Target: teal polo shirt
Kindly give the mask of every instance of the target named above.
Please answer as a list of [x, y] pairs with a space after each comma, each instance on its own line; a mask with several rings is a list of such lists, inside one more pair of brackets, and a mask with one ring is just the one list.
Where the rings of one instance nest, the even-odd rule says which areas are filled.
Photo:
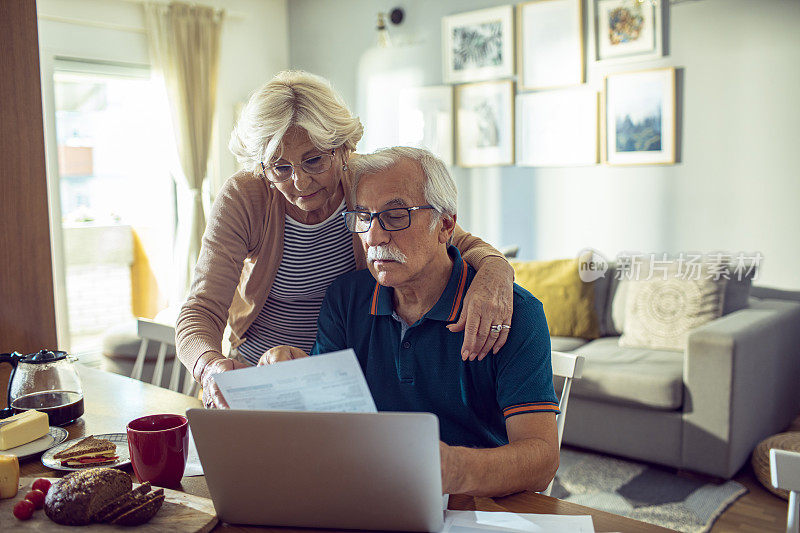
[[508, 444], [505, 421], [510, 416], [534, 412], [558, 412], [552, 377], [549, 333], [541, 303], [527, 291], [514, 283], [514, 310], [507, 342], [497, 354], [489, 354], [481, 361], [462, 361], [460, 353], [465, 333], [452, 333], [445, 327], [459, 317], [465, 294], [475, 275], [475, 270], [464, 261], [455, 247], [447, 249], [453, 262], [450, 278], [438, 302], [416, 323], [406, 326], [393, 312], [393, 288], [379, 285], [367, 269], [340, 275], [328, 288], [319, 314], [317, 335], [312, 355], [352, 348], [355, 352], [379, 411], [413, 411], [434, 413], [439, 419], [441, 440], [448, 444], [484, 448]]

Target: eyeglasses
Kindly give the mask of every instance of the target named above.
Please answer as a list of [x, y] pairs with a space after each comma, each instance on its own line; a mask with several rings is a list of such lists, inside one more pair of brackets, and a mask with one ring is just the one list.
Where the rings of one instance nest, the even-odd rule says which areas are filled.
[[[320, 174], [330, 169], [332, 165], [332, 160], [335, 153], [335, 149], [327, 153], [317, 155], [304, 159], [299, 166], [306, 174]], [[273, 182], [284, 182], [296, 176], [295, 171], [295, 165], [290, 163], [284, 163], [274, 164], [267, 167], [261, 162], [262, 169], [267, 179]], [[266, 172], [269, 168], [269, 173]]]
[[373, 213], [362, 211], [346, 211], [342, 213], [348, 230], [354, 233], [362, 233], [366, 232], [370, 229], [373, 219], [377, 218], [381, 227], [386, 231], [397, 231], [405, 229], [409, 227], [411, 223], [411, 212], [423, 209], [436, 209], [431, 205], [397, 208], [392, 208]]

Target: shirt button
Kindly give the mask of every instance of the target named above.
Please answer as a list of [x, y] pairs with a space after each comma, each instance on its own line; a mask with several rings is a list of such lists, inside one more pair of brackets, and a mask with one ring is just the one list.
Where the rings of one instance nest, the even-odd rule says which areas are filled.
[[402, 347], [405, 349], [409, 349], [411, 347], [411, 343], [409, 341], [405, 341], [402, 343]]

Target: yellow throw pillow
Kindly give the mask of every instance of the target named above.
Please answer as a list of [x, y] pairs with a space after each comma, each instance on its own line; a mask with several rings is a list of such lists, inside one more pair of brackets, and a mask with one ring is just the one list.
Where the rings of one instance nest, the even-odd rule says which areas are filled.
[[515, 282], [530, 292], [542, 302], [551, 336], [578, 337], [592, 339], [599, 337], [599, 322], [594, 307], [594, 288], [592, 284], [583, 282], [579, 276], [578, 259], [565, 259], [561, 260], [516, 262], [511, 263], [515, 271]]

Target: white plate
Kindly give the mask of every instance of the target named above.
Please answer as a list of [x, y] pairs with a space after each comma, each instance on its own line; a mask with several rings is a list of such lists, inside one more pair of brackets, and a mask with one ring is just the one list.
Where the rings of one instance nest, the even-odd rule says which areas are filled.
[[16, 455], [20, 461], [36, 455], [64, 442], [68, 436], [68, 431], [64, 428], [50, 426], [49, 433], [31, 442], [12, 448], [6, 450], [0, 451], [0, 455]]
[[54, 455], [67, 448], [75, 444], [86, 437], [82, 437], [65, 442], [50, 449], [42, 455], [41, 461], [44, 466], [57, 470], [70, 471], [84, 470], [93, 466], [110, 467], [121, 467], [130, 464], [130, 459], [126, 433], [113, 433], [109, 434], [100, 434], [92, 435], [96, 438], [109, 440], [116, 444], [116, 455], [120, 458], [112, 463], [97, 465], [88, 465], [81, 467], [62, 466], [61, 461], [53, 458]]

